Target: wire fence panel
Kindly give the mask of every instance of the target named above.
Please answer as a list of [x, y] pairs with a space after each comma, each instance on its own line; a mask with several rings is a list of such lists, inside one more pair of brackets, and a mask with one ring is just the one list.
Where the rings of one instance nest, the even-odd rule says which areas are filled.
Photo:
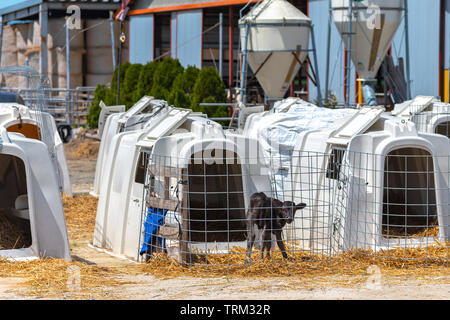
[[450, 104], [447, 103], [434, 101], [431, 105], [425, 108], [423, 105], [410, 105], [408, 109], [409, 113], [409, 119], [416, 125], [418, 132], [429, 133], [435, 133], [440, 134], [446, 136], [450, 138]]
[[[87, 124], [87, 116], [89, 113], [90, 105], [94, 98], [95, 87], [79, 87], [75, 89], [55, 88], [46, 87], [48, 88], [39, 89], [44, 92], [45, 96], [46, 111], [52, 115], [57, 123], [78, 126], [82, 126]], [[26, 106], [33, 107], [36, 103], [36, 89], [32, 88], [17, 88], [1, 87], [0, 91], [14, 92], [18, 93], [24, 101]]]
[[[431, 152], [414, 147], [396, 149], [385, 155], [351, 152], [344, 148], [334, 148], [328, 153], [298, 151], [288, 158], [281, 159], [269, 156], [262, 159], [239, 159], [237, 154], [228, 153], [218, 156], [221, 150], [215, 150], [206, 157], [202, 152], [194, 153], [189, 160], [147, 155], [142, 166], [146, 173], [144, 197], [146, 205], [142, 213], [141, 255], [143, 260], [160, 259], [176, 261], [184, 265], [229, 266], [248, 264], [261, 259], [283, 260], [294, 263], [328, 261], [348, 255], [394, 261], [428, 263], [433, 262], [448, 263], [448, 240], [450, 236], [449, 202], [450, 158], [435, 156]], [[269, 180], [267, 189], [253, 190], [251, 183], [263, 179]], [[251, 170], [249, 163], [263, 163], [269, 170]]]
[[449, 215], [449, 157], [434, 156], [429, 152], [420, 148], [406, 147], [391, 151], [386, 155], [377, 155], [352, 152], [344, 156], [339, 175], [339, 187], [336, 196], [336, 218], [339, 237], [335, 239], [335, 247], [338, 252], [347, 251], [356, 252], [373, 257], [405, 261], [417, 261], [440, 260], [448, 263]]
[[[223, 151], [215, 149], [207, 158], [201, 152], [193, 154], [189, 160], [160, 157], [152, 157], [146, 163], [147, 180], [144, 195], [146, 205], [142, 218], [141, 254], [147, 261], [153, 257], [165, 259], [173, 259], [185, 265], [237, 265], [247, 263], [264, 255], [279, 259], [285, 258], [293, 262], [310, 261], [329, 257], [329, 212], [331, 207], [332, 189], [328, 183], [320, 184], [320, 173], [326, 173], [322, 168], [323, 161], [328, 158], [321, 154], [305, 153], [291, 159], [288, 168], [265, 171], [254, 170], [259, 162], [270, 163], [275, 159], [239, 159], [237, 154]], [[253, 180], [268, 180], [267, 188], [255, 191], [251, 185]], [[168, 163], [184, 164], [181, 166], [169, 166]], [[300, 171], [301, 181], [295, 178]], [[305, 166], [311, 171], [306, 174]]]

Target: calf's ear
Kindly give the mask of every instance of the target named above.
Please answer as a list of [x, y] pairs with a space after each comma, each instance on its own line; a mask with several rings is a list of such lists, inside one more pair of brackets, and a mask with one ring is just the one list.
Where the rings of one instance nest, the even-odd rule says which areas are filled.
[[300, 203], [296, 205], [295, 208], [296, 210], [300, 210], [306, 207], [307, 205], [304, 203]]

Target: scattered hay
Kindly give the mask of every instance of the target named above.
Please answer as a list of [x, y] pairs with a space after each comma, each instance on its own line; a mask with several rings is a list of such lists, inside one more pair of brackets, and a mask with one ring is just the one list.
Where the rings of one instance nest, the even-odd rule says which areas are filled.
[[[26, 280], [18, 286], [24, 289], [23, 294], [32, 296], [61, 297], [67, 294], [72, 298], [85, 298], [94, 296], [98, 298], [105, 298], [105, 291], [109, 288], [132, 283], [119, 278], [124, 271], [114, 267], [103, 267], [76, 261], [70, 262], [60, 259], [46, 258], [29, 261], [12, 261], [0, 258], [0, 277], [18, 277]], [[97, 206], [97, 199], [88, 194], [76, 195], [72, 198], [63, 195], [63, 202], [65, 211], [69, 240], [92, 239], [94, 229]], [[2, 226], [2, 215], [0, 215], [0, 233]], [[109, 299], [115, 296], [108, 296]], [[14, 237], [9, 240], [14, 241]]]
[[76, 262], [69, 262], [59, 259], [46, 258], [24, 262], [15, 262], [4, 259], [0, 259], [0, 277], [18, 277], [26, 279], [21, 285], [32, 290], [26, 290], [25, 294], [35, 295], [60, 296], [64, 293], [71, 293], [81, 298], [94, 293], [101, 294], [101, 291], [108, 287], [113, 287], [129, 283], [119, 280], [114, 277], [115, 273], [112, 269]]
[[77, 138], [68, 143], [64, 144], [64, 148], [67, 156], [69, 159], [96, 158], [100, 147], [100, 141], [89, 139], [82, 139], [78, 136]]
[[72, 153], [72, 157], [75, 158], [88, 158], [97, 157], [97, 156], [99, 149], [100, 143], [97, 141], [86, 140], [82, 142], [81, 142]]
[[[159, 278], [163, 277], [167, 278], [184, 276], [201, 277], [211, 277], [222, 276], [242, 278], [254, 277], [259, 278], [280, 277], [307, 278], [340, 277], [348, 275], [359, 276], [367, 276], [367, 269], [373, 265], [378, 265], [383, 272], [400, 276], [408, 274], [416, 275], [438, 274], [443, 275], [450, 274], [449, 262], [450, 258], [450, 243], [442, 243], [434, 242], [427, 247], [419, 248], [402, 248], [386, 250], [372, 251], [356, 250], [337, 255], [331, 257], [299, 250], [293, 252], [291, 248], [287, 250], [290, 260], [284, 260], [279, 251], [273, 251], [271, 259], [259, 260], [259, 250], [252, 251], [252, 265], [244, 265], [245, 253], [245, 248], [237, 247], [232, 248], [229, 254], [210, 254], [206, 256], [195, 252], [192, 256], [192, 261], [198, 265], [185, 267], [162, 253], [156, 253], [154, 258], [148, 263], [139, 264], [120, 271], [120, 273], [136, 274], [149, 273]], [[65, 197], [63, 199], [70, 239], [87, 239], [91, 240], [93, 236], [98, 199], [89, 195], [77, 195], [73, 198]], [[428, 236], [437, 235], [438, 226], [429, 231]]]
[[26, 248], [31, 245], [31, 231], [29, 221], [15, 219], [6, 215], [4, 211], [0, 210], [0, 250], [13, 249]]
[[[285, 278], [301, 280], [308, 280], [308, 283], [320, 283], [332, 286], [352, 286], [362, 281], [366, 281], [370, 273], [370, 267], [375, 266], [379, 267], [382, 274], [391, 277], [411, 277], [429, 280], [434, 276], [439, 276], [439, 283], [450, 283], [450, 278], [441, 278], [450, 275], [450, 268], [448, 268], [449, 251], [447, 246], [437, 245], [432, 247], [423, 248], [394, 249], [387, 251], [380, 251], [376, 252], [359, 250], [344, 253], [330, 257], [303, 251], [291, 252], [287, 261], [283, 259], [280, 252], [273, 252], [272, 258], [260, 260], [258, 251], [253, 251], [251, 265], [244, 265], [245, 249], [236, 247], [231, 250], [231, 255], [219, 254], [207, 256], [208, 265], [199, 265], [184, 266], [160, 253], [155, 256], [149, 263], [140, 265], [140, 271], [148, 273], [158, 277], [173, 278], [182, 276], [195, 277], [218, 277], [223, 276], [231, 278]], [[191, 260], [200, 263], [206, 257], [196, 256]]]
[[88, 194], [82, 194], [76, 195], [73, 198], [63, 195], [63, 202], [66, 219], [66, 221], [69, 237], [71, 240], [90, 239], [92, 238], [95, 226], [96, 212], [97, 211], [98, 199]]

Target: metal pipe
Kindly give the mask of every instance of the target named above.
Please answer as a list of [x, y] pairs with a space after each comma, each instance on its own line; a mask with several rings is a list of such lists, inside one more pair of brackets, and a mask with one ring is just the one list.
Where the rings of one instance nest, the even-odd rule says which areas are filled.
[[228, 33], [229, 37], [228, 50], [228, 60], [229, 86], [230, 90], [233, 84], [233, 61], [234, 63], [233, 50], [234, 41], [233, 36], [233, 26], [234, 22], [233, 15], [233, 8], [231, 5], [229, 8], [229, 22]]
[[247, 57], [248, 51], [247, 53], [248, 42], [249, 26], [247, 23], [245, 27], [245, 32], [243, 48], [242, 55], [242, 64], [240, 90], [241, 98], [242, 98], [241, 102], [245, 105], [246, 101], [246, 88], [247, 66], [248, 62], [247, 61]]
[[110, 30], [111, 36], [112, 52], [113, 70], [115, 70], [117, 65], [116, 50], [116, 43], [114, 25], [114, 12], [112, 11], [110, 11]]
[[319, 107], [323, 107], [323, 104], [321, 90], [319, 75], [318, 65], [317, 58], [317, 53], [315, 41], [314, 27], [315, 26], [311, 25], [311, 39], [313, 47], [314, 57], [314, 67], [316, 71], [315, 78], [317, 86], [317, 96]]
[[348, 13], [348, 19], [347, 50], [347, 58], [346, 75], [345, 82], [346, 82], [345, 103], [347, 107], [350, 105], [350, 81], [351, 75], [350, 77], [351, 69], [351, 50], [352, 42], [351, 44], [352, 24], [352, 0], [349, 0]]
[[69, 89], [71, 88], [70, 69], [70, 34], [69, 23], [69, 19], [70, 18], [66, 17], [65, 30], [66, 54], [66, 88]]
[[332, 11], [331, 0], [329, 0], [329, 15], [328, 20], [327, 41], [327, 46], [326, 67], [326, 72], [325, 93], [325, 100], [328, 101], [329, 81], [329, 70], [330, 66], [331, 36], [331, 29]]
[[40, 73], [42, 78], [46, 78], [48, 74], [48, 48], [47, 44], [48, 30], [48, 9], [47, 4], [43, 3], [39, 5], [39, 12], [40, 34]]
[[70, 34], [69, 23], [69, 19], [70, 18], [66, 17], [65, 22], [65, 31], [66, 53], [66, 90], [67, 88], [66, 95], [66, 118], [68, 123], [72, 123], [73, 121], [72, 116], [70, 116], [70, 109], [71, 111], [70, 102], [70, 90], [71, 86], [70, 65]]
[[410, 100], [411, 98], [411, 89], [410, 68], [410, 53], [409, 36], [409, 32], [408, 5], [408, 0], [404, 0], [405, 6], [404, 4], [405, 20], [405, 36], [406, 56], [406, 74], [407, 80], [406, 78], [407, 84], [407, 99]]
[[219, 60], [219, 72], [221, 79], [223, 76], [223, 15], [224, 14], [220, 13], [219, 18]]
[[384, 61], [382, 65], [383, 69], [383, 78], [384, 78], [383, 82], [384, 100], [384, 104], [385, 110], [387, 107], [387, 102], [388, 104], [387, 96], [388, 92], [387, 88], [387, 84], [386, 80], [387, 76], [387, 68], [386, 61]]
[[0, 15], [0, 66], [1, 64], [2, 51], [2, 47], [3, 31], [3, 16]]
[[[118, 66], [117, 64], [118, 70], [117, 75], [116, 100], [116, 104], [119, 105], [120, 95], [120, 83], [121, 61], [122, 49], [123, 43], [121, 38], [121, 41], [119, 41], [119, 47]], [[121, 36], [122, 38], [122, 35], [123, 29], [122, 31], [123, 26], [123, 22], [121, 20], [120, 24]]]

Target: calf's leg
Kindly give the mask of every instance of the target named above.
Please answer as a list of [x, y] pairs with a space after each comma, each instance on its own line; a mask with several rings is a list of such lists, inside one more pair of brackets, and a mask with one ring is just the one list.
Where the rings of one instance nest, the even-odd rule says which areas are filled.
[[[247, 222], [247, 252], [245, 260], [246, 265], [251, 263], [251, 256], [252, 248], [254, 244], [256, 232], [255, 231], [256, 226], [252, 219], [248, 219]], [[251, 213], [252, 212], [248, 213], [251, 214]]]
[[282, 240], [281, 233], [281, 231], [278, 231], [273, 234], [275, 234], [277, 243], [280, 250], [282, 254], [284, 259], [287, 259], [287, 256], [285, 248], [284, 243]]

